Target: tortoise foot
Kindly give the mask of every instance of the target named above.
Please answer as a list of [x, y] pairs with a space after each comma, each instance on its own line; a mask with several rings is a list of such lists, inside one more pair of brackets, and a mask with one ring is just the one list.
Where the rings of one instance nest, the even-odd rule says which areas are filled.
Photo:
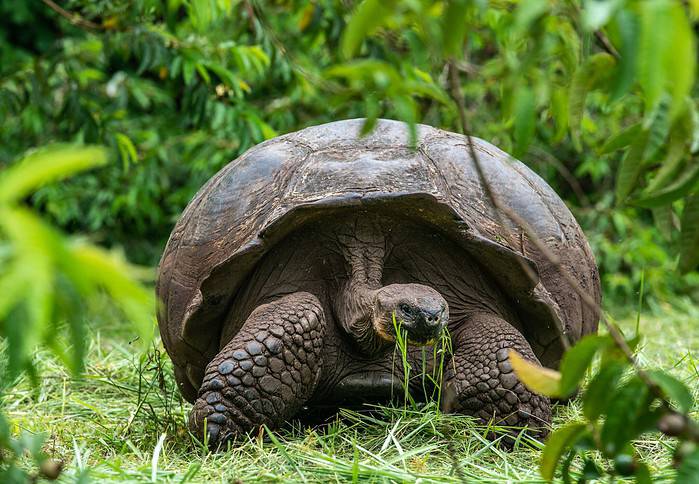
[[193, 433], [213, 450], [218, 450], [264, 425], [272, 429], [295, 415], [312, 394], [320, 377], [325, 320], [320, 303], [316, 297], [308, 293], [294, 293], [271, 303], [260, 306], [249, 316], [241, 330], [208, 365], [198, 397], [190, 414], [189, 425]]
[[[509, 360], [508, 351], [513, 348], [526, 359], [539, 363], [524, 336], [507, 322], [493, 315], [479, 314], [472, 317], [455, 337], [454, 364], [449, 364], [446, 372], [444, 410], [472, 415], [479, 418], [482, 422], [504, 427], [509, 435], [504, 439], [505, 443], [513, 443], [512, 436], [518, 434], [523, 428], [531, 436], [542, 438], [548, 434], [551, 421], [551, 409], [549, 399], [528, 390], [516, 377]], [[493, 431], [491, 438], [497, 437], [498, 433]]]

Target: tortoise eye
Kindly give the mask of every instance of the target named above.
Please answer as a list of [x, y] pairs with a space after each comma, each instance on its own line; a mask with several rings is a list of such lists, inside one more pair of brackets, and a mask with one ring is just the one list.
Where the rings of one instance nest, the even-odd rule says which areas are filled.
[[413, 314], [413, 309], [408, 305], [404, 303], [403, 303], [399, 305], [399, 309], [406, 315], [408, 316], [412, 316]]

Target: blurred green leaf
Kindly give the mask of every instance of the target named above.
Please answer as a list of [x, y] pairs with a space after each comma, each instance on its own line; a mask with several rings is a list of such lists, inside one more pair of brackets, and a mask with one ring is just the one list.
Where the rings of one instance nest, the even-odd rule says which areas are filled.
[[591, 421], [596, 420], [605, 410], [616, 393], [616, 386], [625, 370], [626, 365], [619, 361], [610, 361], [606, 365], [602, 366], [590, 382], [586, 391], [583, 396], [583, 410], [585, 417]]
[[594, 357], [600, 349], [613, 343], [608, 336], [592, 335], [588, 335], [584, 337], [565, 353], [560, 365], [561, 378], [559, 386], [560, 397], [566, 397], [570, 395], [575, 391], [582, 380]]
[[552, 481], [554, 476], [557, 465], [564, 453], [568, 451], [577, 441], [587, 434], [587, 426], [583, 423], [573, 423], [562, 427], [555, 431], [548, 437], [541, 457], [540, 470], [542, 477], [548, 481]]
[[670, 205], [666, 205], [658, 207], [652, 209], [653, 220], [656, 227], [666, 241], [670, 241], [671, 239], [674, 226], [673, 219], [673, 215], [674, 213]]
[[622, 6], [623, 2], [622, 0], [587, 0], [583, 2], [582, 20], [584, 28], [589, 31], [594, 31], [599, 29], [605, 25], [614, 14], [617, 9]]
[[517, 35], [521, 35], [528, 31], [534, 23], [550, 10], [550, 5], [548, 1], [544, 0], [523, 0], [518, 3], [515, 13], [514, 24], [514, 31]]
[[152, 292], [136, 282], [128, 274], [133, 273], [133, 269], [123, 260], [95, 246], [80, 243], [72, 244], [70, 252], [76, 264], [84, 268], [86, 278], [94, 284], [104, 288], [109, 294], [115, 303], [135, 326], [142, 345], [145, 349], [154, 336], [154, 320], [155, 302]]
[[[618, 48], [619, 56], [615, 74], [613, 77], [611, 91], [611, 100], [616, 101], [629, 92], [636, 79], [637, 73], [640, 30], [638, 16], [628, 10], [622, 9], [616, 16], [614, 22], [614, 26], [618, 32], [619, 44]], [[617, 2], [605, 2], [608, 3], [619, 3]], [[589, 3], [596, 3], [594, 0]]]
[[648, 138], [642, 158], [642, 163], [646, 164], [654, 159], [657, 155], [659, 151], [664, 145], [667, 137], [670, 131], [671, 124], [669, 114], [670, 100], [664, 95], [656, 106], [651, 116], [649, 117], [650, 121], [648, 128]]
[[552, 92], [551, 105], [551, 111], [556, 125], [556, 129], [554, 137], [555, 142], [563, 139], [568, 131], [568, 124], [569, 120], [568, 107], [569, 102], [568, 95], [568, 90], [563, 88], [557, 88]]
[[695, 484], [699, 483], [699, 447], [695, 443], [694, 449], [685, 455], [683, 457], [679, 466], [675, 480], [675, 484]]
[[583, 116], [586, 99], [589, 91], [608, 76], [616, 62], [612, 56], [606, 53], [598, 53], [589, 57], [584, 64], [577, 69], [575, 73], [570, 87], [569, 102], [569, 125], [575, 145], [580, 149], [581, 144], [580, 137], [580, 128]]
[[616, 196], [617, 204], [623, 203], [627, 198], [635, 187], [640, 176], [644, 169], [643, 162], [643, 155], [645, 151], [648, 138], [648, 131], [642, 130], [631, 145], [622, 160], [618, 171], [616, 183]]
[[397, 3], [395, 0], [363, 0], [352, 15], [343, 33], [341, 41], [341, 52], [345, 58], [349, 58], [353, 56], [358, 49], [364, 39], [378, 29], [392, 12]]
[[601, 435], [603, 450], [608, 456], [614, 456], [626, 446], [628, 442], [637, 437], [640, 426], [647, 411], [650, 400], [648, 388], [636, 375], [620, 387], [609, 401], [606, 409], [606, 419], [602, 428]]
[[608, 154], [628, 146], [638, 137], [642, 130], [642, 126], [641, 123], [636, 123], [622, 130], [607, 140], [600, 150], [599, 154]]
[[15, 249], [15, 264], [21, 271], [9, 273], [15, 278], [14, 282], [25, 291], [19, 300], [15, 291], [10, 291], [10, 301], [2, 301], [6, 295], [0, 295], [0, 306], [8, 309], [4, 329], [7, 333], [9, 352], [8, 374], [12, 379], [28, 366], [28, 359], [48, 326], [53, 313], [53, 291], [55, 263], [54, 257], [61, 255], [60, 239], [37, 217], [26, 209], [5, 207], [0, 209], [0, 232], [7, 237]]
[[678, 173], [684, 162], [687, 158], [688, 142], [691, 138], [692, 126], [690, 126], [691, 120], [685, 119], [690, 117], [688, 112], [686, 118], [678, 120], [671, 129], [665, 150], [665, 155], [661, 161], [661, 166], [651, 180], [641, 196], [641, 198], [650, 198], [651, 194], [662, 189], [675, 180]]
[[467, 13], [470, 2], [466, 0], [448, 0], [446, 9], [442, 19], [442, 26], [441, 31], [444, 37], [443, 42], [443, 50], [445, 57], [453, 57], [459, 59], [463, 56], [463, 46], [467, 28]]
[[643, 462], [635, 462], [635, 468], [634, 476], [636, 484], [652, 484], [653, 481], [650, 470], [647, 464]]
[[647, 111], [651, 111], [660, 100], [664, 90], [672, 95], [670, 114], [672, 120], [677, 115], [685, 97], [689, 94], [694, 81], [696, 59], [695, 40], [683, 6], [678, 2], [671, 0], [648, 0], [639, 3], [641, 15], [641, 38], [639, 54], [639, 78], [644, 91]]
[[699, 192], [696, 192], [687, 197], [681, 220], [680, 253], [680, 260], [679, 267], [682, 272], [687, 272], [695, 268], [699, 263]]
[[83, 147], [60, 145], [57, 145], [32, 152], [18, 163], [0, 174], [0, 203], [6, 203], [16, 201], [26, 196], [43, 185], [68, 177], [74, 174], [106, 163], [107, 159], [106, 151], [100, 147]]
[[560, 387], [561, 377], [560, 373], [525, 359], [518, 353], [511, 349], [509, 352], [509, 359], [514, 372], [519, 380], [531, 391], [540, 394], [551, 397], [556, 397], [560, 396]]
[[534, 135], [535, 129], [535, 108], [536, 110], [535, 100], [532, 92], [527, 86], [521, 86], [517, 91], [515, 96], [514, 121], [514, 133], [515, 145], [514, 156], [519, 157], [524, 155]]
[[650, 370], [647, 373], [650, 378], [658, 385], [666, 397], [677, 404], [679, 410], [686, 413], [690, 411], [692, 408], [694, 401], [692, 394], [685, 384], [668, 374], [660, 370]]
[[[642, 193], [640, 198], [631, 200], [630, 203], [641, 207], [654, 208], [666, 205], [687, 195], [692, 191], [699, 181], [699, 160], [693, 159], [684, 166], [682, 171], [674, 170], [675, 178], [665, 186], [657, 189], [655, 192], [648, 193], [648, 189]], [[670, 165], [667, 168], [675, 168]], [[668, 179], [670, 177], [668, 169]], [[661, 183], [655, 183], [656, 186]]]
[[129, 137], [121, 133], [115, 133], [115, 137], [120, 154], [122, 159], [123, 165], [125, 168], [131, 163], [136, 163], [138, 160], [138, 156], [137, 151], [133, 143]]

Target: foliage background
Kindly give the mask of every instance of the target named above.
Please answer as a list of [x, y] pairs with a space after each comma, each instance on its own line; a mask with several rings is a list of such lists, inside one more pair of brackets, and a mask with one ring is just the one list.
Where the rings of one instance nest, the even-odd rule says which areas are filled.
[[[549, 182], [566, 201], [584, 227], [600, 265], [606, 309], [621, 314], [643, 308], [658, 314], [672, 306], [693, 309], [699, 294], [699, 162], [699, 124], [695, 84], [697, 3], [668, 0], [515, 1], [341, 0], [65, 0], [0, 1], [0, 183], [27, 172], [27, 163], [46, 154], [27, 149], [61, 143], [71, 147], [65, 155], [76, 156], [83, 145], [105, 145], [99, 168], [41, 179], [9, 205], [0, 197], [0, 212], [28, 207], [43, 219], [57, 245], [36, 246], [40, 251], [77, 254], [84, 246], [95, 259], [56, 259], [44, 267], [47, 280], [54, 281], [57, 294], [83, 278], [70, 279], [70, 260], [80, 264], [72, 276], [106, 267], [141, 280], [146, 273], [124, 261], [154, 267], [174, 223], [188, 201], [211, 175], [254, 144], [282, 133], [333, 120], [356, 117], [392, 118], [460, 131], [459, 113], [451, 99], [446, 59], [452, 59], [459, 75], [457, 91], [464, 100], [471, 134], [486, 139], [521, 159]], [[130, 317], [149, 304], [142, 288], [129, 279], [111, 288], [107, 277], [92, 282], [77, 326], [59, 297], [44, 300], [48, 313], [31, 310], [38, 288], [29, 289], [17, 305], [43, 334], [22, 341], [23, 354], [8, 363], [12, 379], [24, 368], [35, 376], [29, 345], [38, 342], [50, 343], [52, 332], [64, 328], [86, 341], [61, 357], [77, 372], [88, 349], [85, 322], [102, 306], [94, 291], [106, 290], [129, 319], [140, 319], [138, 332], [145, 341], [144, 318]], [[14, 260], [31, 260], [29, 248], [17, 234], [26, 233], [26, 224], [19, 230], [0, 230], [0, 261], [5, 271]], [[12, 325], [0, 306], [0, 334], [12, 344]], [[10, 437], [4, 421], [0, 419], [0, 444]], [[113, 253], [91, 252], [91, 243], [113, 249]], [[62, 338], [52, 349], [61, 356]], [[170, 420], [155, 426], [172, 430]]]

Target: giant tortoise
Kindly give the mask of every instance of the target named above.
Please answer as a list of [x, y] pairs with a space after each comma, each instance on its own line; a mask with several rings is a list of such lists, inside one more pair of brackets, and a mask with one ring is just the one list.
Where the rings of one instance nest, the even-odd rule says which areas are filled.
[[[407, 359], [415, 368], [446, 327], [451, 338], [452, 355], [446, 365], [442, 386], [448, 410], [511, 426], [528, 427], [544, 434], [551, 417], [549, 400], [526, 389], [511, 370], [509, 348], [545, 366], [556, 367], [567, 345], [598, 329], [595, 315], [519, 225], [497, 213], [483, 186], [464, 136], [418, 124], [416, 144], [403, 123], [380, 119], [370, 135], [360, 136], [363, 120], [347, 120], [311, 127], [263, 142], [223, 168], [197, 193], [174, 228], [160, 263], [157, 290], [160, 302], [158, 318], [163, 342], [172, 359], [179, 388], [186, 399], [194, 403], [190, 418], [191, 429], [215, 448], [264, 424], [274, 428], [312, 406], [386, 400], [395, 394], [396, 385], [402, 385], [401, 358], [395, 358], [396, 331], [405, 331], [410, 344]], [[479, 161], [494, 197], [524, 220], [583, 289], [599, 301], [600, 289], [597, 266], [581, 228], [556, 193], [525, 165], [483, 140], [472, 138]]]

